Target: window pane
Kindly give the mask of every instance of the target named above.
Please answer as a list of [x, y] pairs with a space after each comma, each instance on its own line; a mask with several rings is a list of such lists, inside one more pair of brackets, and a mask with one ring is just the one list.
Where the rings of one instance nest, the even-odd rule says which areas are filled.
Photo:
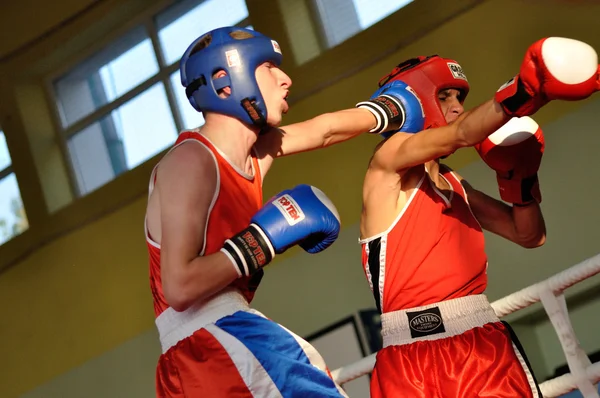
[[0, 181], [0, 245], [20, 234], [28, 229], [28, 222], [21, 198], [15, 174], [11, 173]]
[[205, 32], [219, 27], [235, 25], [248, 17], [248, 11], [244, 0], [206, 0], [195, 6], [190, 4], [197, 4], [198, 2], [185, 1], [170, 8], [158, 16], [156, 20], [159, 31], [159, 39], [166, 63], [171, 64], [178, 61], [192, 41]]
[[131, 31], [85, 61], [54, 82], [54, 87], [61, 116], [63, 127], [68, 127], [78, 120], [117, 98], [157, 73], [158, 65], [151, 41], [142, 26]]
[[10, 166], [11, 164], [11, 160], [6, 141], [4, 134], [2, 130], [0, 130], [0, 171]]
[[[70, 157], [80, 194], [85, 194], [90, 192], [112, 180], [124, 167], [122, 143], [118, 138], [112, 137], [105, 132], [115, 129], [112, 121], [112, 117], [109, 116], [87, 127], [69, 139], [67, 143]], [[111, 157], [115, 158], [115, 165], [113, 165]]]
[[341, 43], [413, 1], [411, 0], [314, 0], [323, 27], [325, 39], [328, 47], [333, 47]]
[[85, 194], [105, 184], [123, 172], [131, 169], [158, 153], [174, 142], [177, 136], [177, 130], [168, 104], [164, 87], [162, 83], [157, 84], [115, 110], [109, 115], [79, 132], [69, 139], [68, 147], [80, 192]]
[[204, 119], [201, 113], [195, 110], [191, 105], [186, 97], [185, 90], [181, 84], [179, 72], [176, 72], [171, 75], [170, 79], [176, 96], [177, 103], [182, 119], [184, 129], [192, 129], [200, 126], [204, 124]]
[[353, 0], [354, 5], [358, 16], [359, 22], [363, 30], [371, 26], [403, 7], [412, 2], [414, 0]]

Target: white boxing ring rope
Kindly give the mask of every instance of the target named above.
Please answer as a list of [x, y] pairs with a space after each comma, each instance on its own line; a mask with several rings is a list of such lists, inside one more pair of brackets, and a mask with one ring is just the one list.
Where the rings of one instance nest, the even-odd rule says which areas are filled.
[[[595, 384], [600, 381], [600, 362], [592, 364], [581, 348], [573, 330], [567, 310], [563, 291], [569, 287], [583, 280], [600, 273], [600, 253], [547, 279], [516, 292], [496, 301], [491, 304], [499, 318], [541, 301], [553, 325], [561, 343], [571, 373], [560, 376], [540, 384], [540, 388], [545, 398], [557, 397], [578, 388], [584, 397], [599, 398]], [[375, 353], [351, 364], [332, 371], [333, 378], [341, 385], [371, 372], [375, 364]]]

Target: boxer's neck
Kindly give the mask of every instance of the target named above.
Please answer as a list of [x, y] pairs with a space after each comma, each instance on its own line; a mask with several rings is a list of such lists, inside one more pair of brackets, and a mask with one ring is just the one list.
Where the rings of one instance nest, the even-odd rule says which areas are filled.
[[439, 176], [439, 168], [440, 170], [439, 163], [439, 159], [435, 159], [437, 160], [432, 160], [425, 163], [425, 166], [430, 178], [433, 181], [437, 183], [440, 177]]
[[250, 154], [252, 149], [258, 138], [258, 128], [251, 127], [232, 117], [210, 113], [206, 115], [204, 126], [201, 129], [201, 133], [205, 136], [236, 166], [245, 171], [248, 171]]
[[451, 189], [451, 186], [449, 186], [447, 181], [440, 175], [440, 166], [439, 159], [438, 159], [427, 162], [425, 165], [428, 174], [431, 181], [441, 190]]

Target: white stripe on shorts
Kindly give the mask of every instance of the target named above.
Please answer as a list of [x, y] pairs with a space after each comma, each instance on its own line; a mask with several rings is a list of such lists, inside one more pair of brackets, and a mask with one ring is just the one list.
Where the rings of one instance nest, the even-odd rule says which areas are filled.
[[513, 349], [517, 357], [526, 376], [534, 398], [543, 398], [538, 392], [538, 388], [536, 383], [527, 363], [524, 359], [520, 351], [514, 342], [511, 341]]
[[220, 342], [224, 350], [229, 354], [239, 373], [249, 390], [255, 397], [276, 398], [282, 398], [281, 393], [267, 372], [248, 348], [236, 338], [223, 330], [214, 324], [209, 324], [204, 327], [214, 338]]

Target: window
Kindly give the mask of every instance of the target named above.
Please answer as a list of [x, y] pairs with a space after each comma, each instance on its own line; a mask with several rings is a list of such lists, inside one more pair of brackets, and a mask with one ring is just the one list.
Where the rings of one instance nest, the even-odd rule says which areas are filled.
[[324, 42], [328, 49], [339, 44], [363, 30], [364, 30], [388, 16], [403, 7], [412, 2], [414, 0], [313, 0], [315, 8], [321, 23]]
[[19, 190], [15, 174], [12, 170], [12, 161], [8, 149], [3, 131], [0, 130], [0, 245], [27, 230], [29, 226]]
[[53, 92], [57, 106], [57, 115], [66, 143], [67, 151], [79, 196], [84, 195], [109, 182], [117, 176], [137, 166], [163, 150], [173, 143], [181, 130], [198, 127], [204, 123], [203, 117], [190, 106], [180, 82], [178, 66], [179, 59], [189, 44], [202, 33], [221, 26], [249, 26], [248, 11], [244, 0], [182, 0], [117, 39], [52, 82]]

